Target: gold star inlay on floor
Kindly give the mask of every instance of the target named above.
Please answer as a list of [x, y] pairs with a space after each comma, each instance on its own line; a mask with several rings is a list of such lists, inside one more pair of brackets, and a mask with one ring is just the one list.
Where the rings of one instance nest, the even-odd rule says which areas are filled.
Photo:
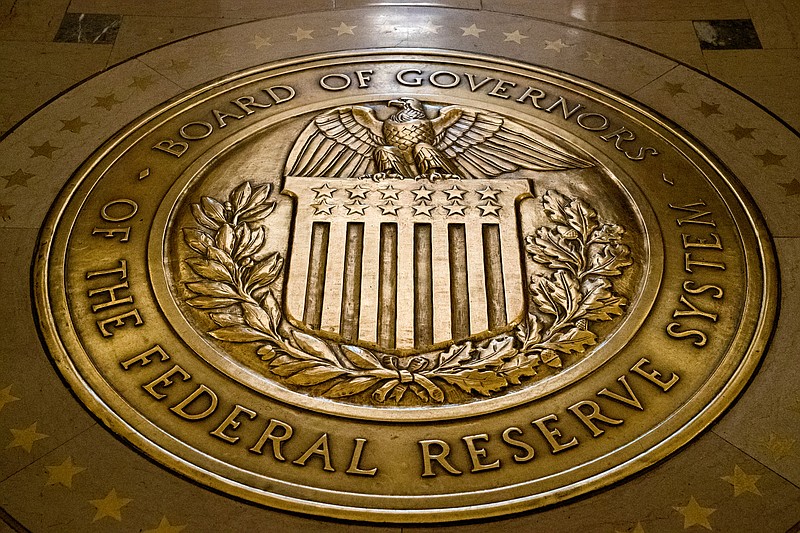
[[694, 496], [691, 496], [687, 505], [680, 507], [674, 507], [684, 518], [684, 529], [697, 525], [701, 526], [709, 530], [713, 529], [709, 520], [709, 516], [716, 511], [716, 509], [703, 507], [697, 502]]
[[50, 466], [45, 466], [45, 469], [48, 474], [48, 479], [45, 486], [55, 485], [59, 484], [67, 488], [72, 488], [72, 480], [75, 475], [86, 470], [86, 467], [80, 467], [74, 464], [71, 456], [68, 456], [60, 465]]
[[9, 385], [0, 391], [0, 411], [2, 411], [4, 407], [8, 404], [19, 400], [19, 398], [11, 394], [11, 390], [14, 385]]
[[736, 123], [734, 128], [725, 131], [734, 136], [735, 140], [738, 141], [747, 138], [755, 140], [752, 134], [757, 128], [750, 128], [744, 127]]
[[178, 533], [182, 531], [186, 528], [186, 525], [172, 525], [166, 517], [164, 516], [156, 527], [152, 529], [145, 530], [143, 533]]
[[110, 492], [102, 499], [89, 500], [89, 503], [95, 507], [97, 511], [92, 521], [95, 522], [103, 518], [108, 517], [113, 518], [118, 521], [122, 521], [121, 514], [121, 509], [132, 501], [132, 499], [126, 498], [120, 498], [117, 494], [116, 490], [112, 488]]
[[784, 155], [775, 153], [768, 149], [762, 154], [757, 154], [753, 156], [760, 160], [761, 160], [764, 166], [783, 166], [783, 160], [788, 156]]
[[462, 36], [473, 36], [479, 38], [481, 33], [487, 30], [479, 28], [474, 23], [468, 27], [459, 27], [463, 32]]
[[505, 36], [504, 42], [514, 42], [518, 44], [522, 44], [522, 40], [530, 37], [520, 34], [519, 30], [515, 30], [514, 32], [510, 33], [503, 32]]
[[337, 32], [337, 37], [345, 35], [354, 35], [354, 29], [358, 26], [354, 25], [348, 25], [343, 22], [342, 21], [338, 27], [331, 27], [332, 30]]
[[561, 38], [553, 41], [548, 40], [544, 40], [545, 45], [544, 48], [546, 50], [552, 50], [559, 53], [565, 48], [569, 47], [573, 47], [575, 45], [564, 43]]
[[81, 129], [85, 126], [89, 125], [91, 123], [84, 122], [80, 116], [78, 116], [70, 120], [60, 120], [62, 123], [62, 128], [58, 131], [68, 131], [76, 134], [80, 133]]
[[271, 39], [270, 37], [264, 37], [260, 35], [255, 35], [253, 39], [249, 43], [257, 49], [267, 46], [272, 46]]
[[745, 492], [749, 492], [760, 496], [762, 495], [756, 485], [756, 483], [761, 476], [759, 475], [750, 475], [746, 473], [737, 465], [735, 465], [733, 474], [729, 476], [724, 476], [721, 479], [731, 484], [734, 490], [734, 497], [739, 496]]
[[796, 441], [796, 439], [786, 436], [782, 436], [775, 433], [770, 433], [769, 437], [761, 442], [761, 446], [769, 455], [774, 460], [780, 460], [795, 455], [794, 449]]
[[[800, 195], [800, 181], [797, 179], [792, 179], [791, 181], [779, 183], [779, 185], [785, 189], [785, 196], [793, 196]], [[797, 408], [800, 410], [800, 407]]]
[[189, 60], [171, 60], [170, 65], [164, 68], [166, 70], [175, 72], [176, 74], [180, 74], [190, 69], [191, 63]]
[[593, 62], [599, 65], [604, 61], [612, 58], [606, 56], [601, 52], [591, 50], [587, 50], [584, 57], [584, 61]]
[[425, 34], [438, 34], [438, 30], [444, 26], [438, 25], [434, 25], [430, 20], [421, 27], [421, 32]]
[[673, 97], [677, 96], [679, 94], [684, 93], [688, 94], [688, 91], [684, 90], [683, 83], [677, 83], [663, 82], [662, 89], [668, 93]]
[[118, 100], [115, 94], [113, 92], [103, 97], [95, 97], [96, 103], [91, 107], [100, 107], [108, 111], [109, 111], [116, 105], [122, 103], [122, 101]]
[[56, 146], [52, 146], [49, 141], [46, 141], [40, 145], [32, 145], [28, 147], [32, 150], [31, 158], [42, 156], [52, 160], [52, 156], [55, 151], [61, 149], [60, 147]]
[[37, 422], [35, 422], [28, 427], [23, 429], [9, 429], [13, 436], [11, 442], [7, 445], [6, 449], [9, 449], [19, 447], [30, 453], [35, 442], [49, 437], [49, 435], [37, 432]]
[[719, 110], [720, 104], [718, 103], [714, 104], [701, 100], [700, 106], [692, 109], [700, 112], [703, 116], [707, 118], [713, 115], [718, 114], [722, 114]]
[[298, 27], [294, 32], [287, 34], [290, 36], [295, 37], [298, 42], [304, 39], [313, 40], [312, 34], [314, 30], [309, 30]]
[[134, 88], [144, 91], [145, 90], [155, 83], [151, 75], [148, 75], [140, 77], [134, 76], [132, 82], [127, 87]]
[[6, 180], [5, 189], [13, 186], [28, 186], [27, 181], [35, 177], [35, 175], [26, 172], [21, 169], [17, 169], [16, 171], [10, 174], [0, 177]]

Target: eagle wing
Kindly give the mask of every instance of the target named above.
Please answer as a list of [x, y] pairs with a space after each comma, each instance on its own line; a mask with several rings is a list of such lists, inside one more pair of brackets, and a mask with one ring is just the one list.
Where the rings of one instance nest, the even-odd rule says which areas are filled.
[[439, 116], [431, 121], [437, 135], [435, 146], [453, 160], [467, 175], [480, 178], [496, 176], [523, 168], [531, 170], [546, 171], [574, 169], [594, 166], [590, 161], [569, 153], [533, 130], [512, 120], [504, 118], [494, 113], [456, 106], [449, 106], [441, 109]]
[[382, 121], [378, 119], [372, 108], [361, 106], [343, 106], [318, 115], [303, 131], [298, 138], [287, 160], [287, 175], [325, 177], [350, 177], [366, 174], [374, 163], [372, 155], [375, 148], [384, 144], [382, 133]]

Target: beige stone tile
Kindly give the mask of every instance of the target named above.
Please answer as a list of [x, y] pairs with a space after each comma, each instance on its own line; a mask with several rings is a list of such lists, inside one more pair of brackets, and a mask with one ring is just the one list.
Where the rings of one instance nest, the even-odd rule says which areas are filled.
[[800, 49], [783, 49], [781, 50], [764, 50], [706, 51], [704, 54], [711, 74], [738, 89], [780, 115], [796, 128], [800, 128], [800, 93], [796, 89], [800, 80]]
[[770, 83], [771, 79], [783, 76], [791, 79], [800, 76], [800, 50], [785, 49], [777, 50], [708, 50], [704, 53], [711, 75], [725, 81], [738, 78], [749, 77], [757, 77], [764, 78], [766, 83]]
[[110, 45], [88, 45], [67, 43], [33, 42], [22, 45], [18, 42], [8, 41], [0, 41], [0, 127], [4, 131], [51, 98], [83, 79], [103, 69], [111, 50]]
[[797, 347], [800, 342], [800, 330], [797, 326], [797, 318], [800, 314], [800, 238], [779, 238], [775, 240], [781, 272], [781, 309], [776, 329], [761, 369], [755, 377], [744, 395], [721, 422], [715, 426], [713, 431], [795, 484], [800, 484], [800, 391], [797, 386], [800, 375], [800, 367], [797, 363]]
[[791, 183], [800, 173], [800, 138], [790, 130], [776, 122], [773, 117], [746, 98], [719, 85], [711, 79], [684, 67], [676, 67], [666, 75], [633, 94], [635, 98], [676, 122], [721, 158], [745, 186], [760, 208], [773, 235], [778, 236], [800, 236], [800, 195], [792, 194]]
[[643, 46], [706, 72], [707, 68], [692, 22], [687, 20], [678, 21], [623, 21], [597, 22], [575, 22], [583, 27], [604, 33], [610, 36], [626, 40], [638, 45]]
[[70, 2], [69, 0], [1, 0], [0, 5], [0, 41], [40, 41], [47, 42], [52, 41], [60, 25], [62, 19]]
[[303, 2], [288, 0], [279, 0], [266, 2], [258, 0], [197, 0], [190, 2], [167, 3], [163, 2], [144, 2], [137, 0], [72, 0], [69, 7], [69, 12], [99, 13], [169, 17], [243, 18], [250, 19], [277, 17], [292, 14], [334, 8], [334, 0], [307, 0]]
[[[96, 426], [0, 484], [0, 505], [31, 531], [55, 530], [66, 531], [107, 532], [113, 527], [126, 531], [154, 530], [165, 517], [171, 526], [185, 526], [185, 531], [201, 532], [236, 531], [271, 531], [379, 533], [400, 533], [399, 527], [336, 524], [238, 502], [202, 488], [155, 465], [114, 438], [100, 426]], [[97, 518], [99, 510], [88, 501], [105, 498], [113, 488], [117, 498], [128, 500], [119, 510], [119, 521], [110, 516]], [[69, 457], [71, 466], [86, 469], [72, 476], [70, 488], [54, 482], [47, 467], [62, 465]]]
[[793, 3], [782, 0], [746, 0], [746, 3], [763, 48], [767, 49], [786, 48], [797, 48], [798, 43], [796, 30], [800, 21], [800, 14]]
[[[412, 531], [434, 532], [485, 533], [516, 531], [546, 531], [551, 533], [596, 532], [628, 532], [639, 531], [664, 533], [681, 532], [688, 528], [701, 532], [705, 526], [687, 521], [677, 508], [689, 507], [692, 497], [703, 509], [714, 509], [707, 515], [709, 530], [736, 533], [753, 531], [783, 533], [800, 519], [800, 490], [717, 436], [709, 433], [675, 456], [649, 471], [615, 487], [566, 505], [488, 523], [417, 528]], [[754, 482], [755, 492], [745, 491], [735, 495], [734, 485], [722, 478], [732, 477], [737, 467]], [[740, 489], [746, 484], [739, 480]]]
[[750, 18], [744, 0], [667, 0], [659, 2], [642, 2], [634, 4], [618, 0], [582, 0], [567, 2], [556, 0], [546, 0], [534, 2], [523, 0], [483, 0], [482, 5], [485, 10], [519, 14], [569, 22], [578, 21], [647, 21]]
[[4, 292], [0, 302], [0, 366], [0, 465], [0, 479], [4, 479], [95, 424], [93, 420], [64, 387], [47, 357], [38, 337], [30, 297], [29, 271], [38, 232], [34, 230], [0, 229], [0, 247], [4, 251], [0, 261], [0, 286]]
[[781, 0], [785, 8], [784, 12], [788, 26], [794, 38], [794, 42], [800, 46], [800, 13], [793, 4], [791, 0]]
[[115, 68], [103, 75], [91, 79], [81, 86], [81, 90], [71, 92], [56, 100], [30, 120], [21, 124], [0, 145], [0, 176], [14, 176], [18, 171], [33, 175], [26, 184], [7, 187], [8, 179], [2, 181], [3, 193], [0, 202], [4, 207], [0, 217], [0, 227], [35, 228], [40, 226], [56, 194], [79, 165], [106, 139], [147, 110], [167, 100], [180, 91], [178, 87], [139, 61], [132, 61]]
[[762, 78], [744, 78], [732, 79], [728, 83], [745, 93], [778, 115], [796, 130], [800, 130], [800, 93], [796, 89], [798, 82], [797, 77], [793, 80], [782, 77], [774, 77], [766, 81]]
[[[674, 66], [672, 61], [610, 38], [561, 25], [504, 15], [443, 9], [394, 7], [384, 9], [358, 21], [358, 11], [347, 10], [294, 17], [291, 22], [266, 20], [224, 29], [209, 35], [202, 35], [188, 43], [181, 42], [166, 49], [156, 50], [141, 57], [143, 61], [176, 83], [187, 88], [236, 70], [278, 59], [334, 50], [350, 49], [356, 42], [361, 47], [435, 47], [511, 57], [592, 78], [603, 84], [621, 91], [632, 91], [648, 83]], [[558, 50], [547, 43], [560, 40], [568, 46]], [[195, 58], [199, 50], [208, 50], [201, 62]], [[353, 31], [336, 31], [342, 23]]]
[[109, 60], [110, 64], [118, 63], [133, 56], [174, 41], [196, 34], [242, 22], [244, 19], [226, 18], [196, 17], [170, 17], [126, 15], [123, 19]]

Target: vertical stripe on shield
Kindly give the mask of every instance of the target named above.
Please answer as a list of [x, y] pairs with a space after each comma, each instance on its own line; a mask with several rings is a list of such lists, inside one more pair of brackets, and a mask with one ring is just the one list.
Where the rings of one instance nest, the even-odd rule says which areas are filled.
[[461, 339], [467, 337], [470, 331], [469, 317], [470, 313], [468, 285], [466, 238], [465, 224], [449, 224], [448, 229], [449, 259], [450, 273], [451, 323], [452, 339]]
[[432, 269], [431, 224], [414, 224], [414, 306], [415, 310], [414, 319], [414, 346], [419, 349], [433, 344], [433, 288]]
[[329, 230], [329, 224], [322, 222], [314, 222], [312, 227], [309, 264], [305, 298], [303, 321], [312, 328], [319, 328], [321, 319], [325, 285], [325, 276], [328, 250]]
[[487, 297], [487, 311], [489, 328], [494, 329], [506, 325], [506, 303], [502, 262], [503, 262], [500, 238], [500, 227], [496, 224], [483, 224], [484, 271]]
[[351, 222], [347, 224], [342, 295], [340, 325], [339, 330], [341, 335], [345, 340], [354, 341], [358, 339], [358, 331], [361, 294], [363, 242], [364, 236], [364, 224]]
[[379, 279], [378, 285], [379, 297], [377, 322], [378, 341], [381, 346], [389, 348], [396, 348], [397, 294], [397, 264], [398, 226], [394, 223], [384, 223], [380, 225]]

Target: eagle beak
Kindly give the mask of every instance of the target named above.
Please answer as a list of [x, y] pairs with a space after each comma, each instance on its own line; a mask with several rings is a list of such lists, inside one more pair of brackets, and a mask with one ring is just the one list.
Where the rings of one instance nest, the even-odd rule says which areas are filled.
[[391, 100], [388, 102], [388, 106], [398, 107], [403, 108], [405, 107], [404, 103], [400, 100]]

